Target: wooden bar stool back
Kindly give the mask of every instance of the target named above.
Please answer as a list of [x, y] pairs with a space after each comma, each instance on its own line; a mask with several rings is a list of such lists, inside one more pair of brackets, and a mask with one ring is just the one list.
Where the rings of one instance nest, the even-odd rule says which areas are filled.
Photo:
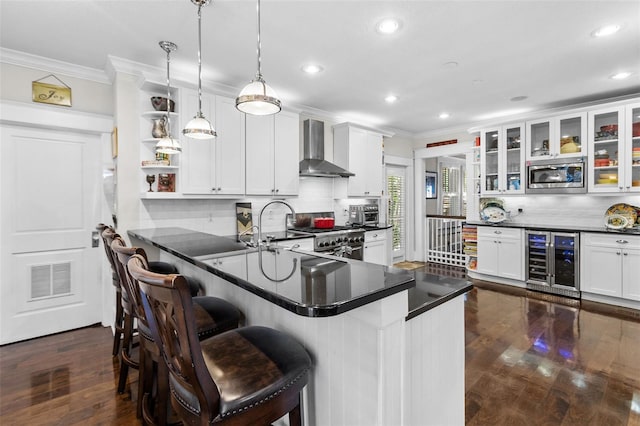
[[124, 316], [122, 308], [121, 295], [121, 288], [119, 278], [114, 261], [114, 256], [110, 246], [110, 242], [116, 234], [115, 230], [110, 226], [100, 223], [96, 228], [99, 232], [103, 242], [104, 249], [112, 271], [112, 285], [114, 286], [116, 293], [115, 309], [114, 330], [114, 335], [112, 351], [112, 355], [116, 357], [119, 353], [124, 323]]
[[295, 340], [286, 334], [273, 329], [257, 326], [242, 327], [199, 341], [195, 323], [195, 317], [186, 280], [183, 276], [156, 274], [148, 271], [143, 257], [134, 254], [129, 261], [127, 268], [132, 278], [137, 280], [152, 334], [168, 367], [172, 406], [185, 425], [207, 425], [212, 423], [230, 425], [268, 425], [288, 413], [290, 425], [300, 425], [302, 417], [300, 407], [301, 392], [308, 381], [311, 360], [305, 349]]

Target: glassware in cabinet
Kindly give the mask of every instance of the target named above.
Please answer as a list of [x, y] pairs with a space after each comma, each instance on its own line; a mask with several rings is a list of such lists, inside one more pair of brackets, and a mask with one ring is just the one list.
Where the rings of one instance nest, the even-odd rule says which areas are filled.
[[620, 166], [624, 163], [624, 150], [623, 123], [624, 107], [616, 107], [608, 109], [589, 112], [589, 145], [588, 149], [589, 155], [589, 192], [620, 192], [623, 188], [623, 171]]
[[626, 179], [625, 185], [630, 185], [629, 190], [636, 192], [640, 192], [640, 103], [638, 104], [632, 104], [627, 107], [626, 124], [627, 122], [625, 139], [627, 142], [626, 146], [623, 166], [629, 171], [626, 175], [631, 177]]

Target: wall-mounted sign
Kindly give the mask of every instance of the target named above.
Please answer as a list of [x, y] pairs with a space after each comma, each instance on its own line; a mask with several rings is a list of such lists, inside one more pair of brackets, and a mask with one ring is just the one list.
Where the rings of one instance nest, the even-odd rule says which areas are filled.
[[448, 145], [453, 144], [457, 144], [457, 139], [453, 139], [453, 140], [442, 141], [438, 142], [428, 143], [426, 144], [426, 148]]
[[[35, 102], [51, 104], [63, 106], [71, 106], [71, 88], [55, 76], [51, 74], [47, 76], [32, 82], [32, 100]], [[53, 77], [63, 85], [61, 86], [43, 82], [41, 81], [49, 77]]]

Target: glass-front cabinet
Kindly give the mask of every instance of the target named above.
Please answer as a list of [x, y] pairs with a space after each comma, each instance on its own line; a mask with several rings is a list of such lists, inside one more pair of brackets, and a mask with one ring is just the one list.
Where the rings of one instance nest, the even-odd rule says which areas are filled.
[[589, 141], [588, 188], [589, 192], [621, 192], [624, 188], [624, 152], [625, 148], [624, 133], [624, 116], [625, 108], [621, 106], [589, 112]]
[[621, 158], [625, 170], [624, 189], [635, 192], [640, 192], [640, 103], [636, 103], [627, 106], [625, 119], [626, 129], [624, 136], [626, 142], [624, 152], [624, 154]]
[[583, 143], [587, 132], [586, 113], [577, 113], [564, 116], [559, 116], [548, 119], [535, 120], [527, 122], [527, 159], [532, 161], [545, 159], [567, 157], [573, 157], [585, 155], [587, 151]]
[[481, 194], [491, 194], [524, 193], [524, 151], [522, 143], [524, 142], [524, 123], [516, 124], [481, 130], [481, 162], [482, 166], [481, 173]]

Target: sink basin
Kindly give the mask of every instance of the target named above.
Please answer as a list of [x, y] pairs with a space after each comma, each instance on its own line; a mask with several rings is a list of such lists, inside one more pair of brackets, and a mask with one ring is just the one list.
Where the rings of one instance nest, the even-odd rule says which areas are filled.
[[231, 256], [252, 251], [257, 249], [248, 246], [247, 243], [235, 241], [234, 240], [220, 237], [216, 237], [216, 238], [208, 240], [208, 244], [203, 249], [204, 254], [192, 256], [196, 259], [203, 260]]

